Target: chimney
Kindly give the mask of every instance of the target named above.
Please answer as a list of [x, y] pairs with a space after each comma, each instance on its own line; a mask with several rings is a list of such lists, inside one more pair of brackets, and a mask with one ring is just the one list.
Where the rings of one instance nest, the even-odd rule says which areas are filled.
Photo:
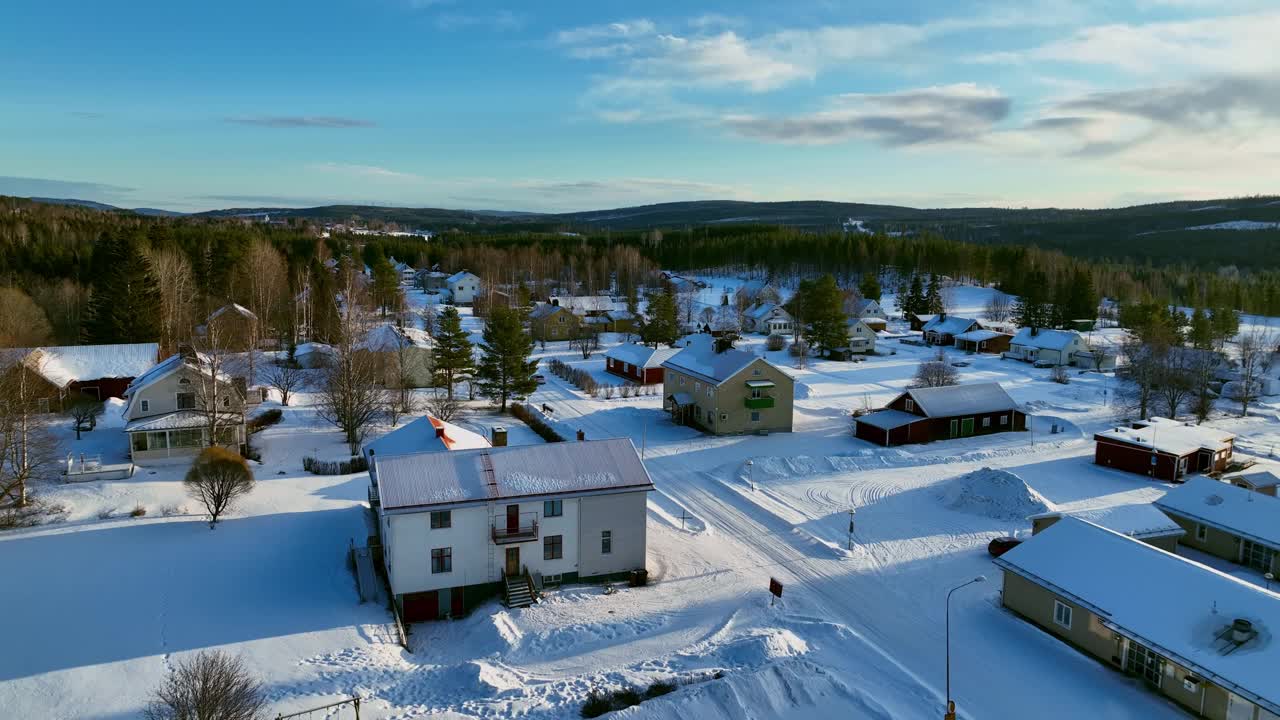
[[944, 321], [947, 317], [947, 312], [944, 310], [938, 314], [939, 319]]
[[435, 437], [440, 438], [444, 438], [445, 434], [445, 427], [436, 427], [435, 430]]
[[578, 429], [576, 435], [577, 441], [582, 442], [586, 439], [584, 430]]
[[1034, 337], [1038, 335], [1039, 329], [1034, 325], [1029, 327], [1030, 332], [1030, 336]]
[[507, 446], [507, 431], [505, 427], [501, 426], [495, 426], [491, 428], [491, 445], [494, 447], [503, 447]]

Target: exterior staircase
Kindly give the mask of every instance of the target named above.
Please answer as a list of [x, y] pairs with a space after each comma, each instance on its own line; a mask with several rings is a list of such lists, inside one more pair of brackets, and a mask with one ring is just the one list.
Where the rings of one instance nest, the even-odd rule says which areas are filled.
[[519, 574], [505, 577], [505, 603], [508, 608], [522, 608], [531, 606], [534, 600], [530, 590], [530, 586], [527, 576]]

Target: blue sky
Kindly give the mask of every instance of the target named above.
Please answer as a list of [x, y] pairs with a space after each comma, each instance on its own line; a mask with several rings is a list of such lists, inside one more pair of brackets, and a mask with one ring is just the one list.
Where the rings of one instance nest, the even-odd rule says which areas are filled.
[[479, 209], [580, 210], [686, 199], [820, 199], [930, 206], [1110, 206], [1162, 200], [1280, 192], [1280, 8], [1275, 3], [1191, 0], [852, 3], [832, 0], [773, 2], [483, 2], [467, 0], [345, 0], [214, 2], [12, 0], [0, 25], [0, 194], [76, 197], [121, 205], [178, 209], [349, 202]]

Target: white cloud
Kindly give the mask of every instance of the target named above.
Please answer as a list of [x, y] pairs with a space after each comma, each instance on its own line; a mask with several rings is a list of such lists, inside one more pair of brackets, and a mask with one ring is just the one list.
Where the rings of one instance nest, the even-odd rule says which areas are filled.
[[377, 166], [329, 162], [315, 163], [307, 166], [308, 170], [369, 179], [376, 179], [406, 182], [420, 182], [424, 180], [422, 176], [410, 173], [397, 171]]
[[846, 94], [834, 98], [827, 109], [811, 113], [782, 116], [766, 116], [731, 114], [722, 119], [724, 125], [741, 136], [773, 142], [797, 144], [828, 144], [863, 138], [889, 146], [911, 146], [975, 140], [987, 134], [1010, 113], [1010, 100], [996, 89], [969, 83], [963, 83], [880, 94]]

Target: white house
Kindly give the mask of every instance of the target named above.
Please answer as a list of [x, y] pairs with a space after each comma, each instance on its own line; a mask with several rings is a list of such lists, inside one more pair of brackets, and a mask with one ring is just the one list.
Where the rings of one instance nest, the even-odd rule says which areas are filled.
[[762, 333], [767, 335], [792, 333], [794, 329], [794, 321], [791, 315], [780, 305], [769, 303], [752, 305], [744, 312], [744, 331]]
[[464, 270], [449, 276], [446, 280], [446, 286], [452, 298], [453, 304], [458, 305], [472, 304], [480, 292], [480, 277]]
[[534, 587], [588, 579], [620, 579], [646, 566], [646, 497], [654, 486], [630, 439], [419, 453], [381, 458], [375, 452], [371, 499], [377, 510], [386, 568], [392, 592], [406, 622], [460, 616], [499, 592], [512, 607], [530, 605]]
[[1010, 342], [1010, 348], [1003, 356], [1034, 363], [1058, 365], [1069, 365], [1073, 363], [1075, 354], [1086, 352], [1084, 340], [1078, 332], [1067, 330], [1056, 330], [1031, 327], [1020, 329]]
[[874, 354], [877, 336], [875, 331], [863, 320], [859, 318], [853, 318], [848, 321], [848, 337], [849, 341], [847, 347], [850, 352], [856, 354]]
[[210, 420], [213, 413], [217, 414], [217, 433], [216, 444], [238, 450], [245, 442], [244, 397], [236, 382], [229, 376], [219, 374], [217, 385], [217, 408], [208, 407], [214, 393], [206, 388], [205, 371], [182, 355], [173, 355], [136, 378], [126, 390], [127, 402], [122, 414], [126, 422], [124, 429], [129, 438], [130, 456], [135, 463], [196, 455], [210, 444]]
[[870, 299], [862, 299], [854, 304], [849, 314], [853, 317], [862, 318], [877, 318], [883, 320], [887, 320], [888, 316], [881, 306], [876, 300]]

